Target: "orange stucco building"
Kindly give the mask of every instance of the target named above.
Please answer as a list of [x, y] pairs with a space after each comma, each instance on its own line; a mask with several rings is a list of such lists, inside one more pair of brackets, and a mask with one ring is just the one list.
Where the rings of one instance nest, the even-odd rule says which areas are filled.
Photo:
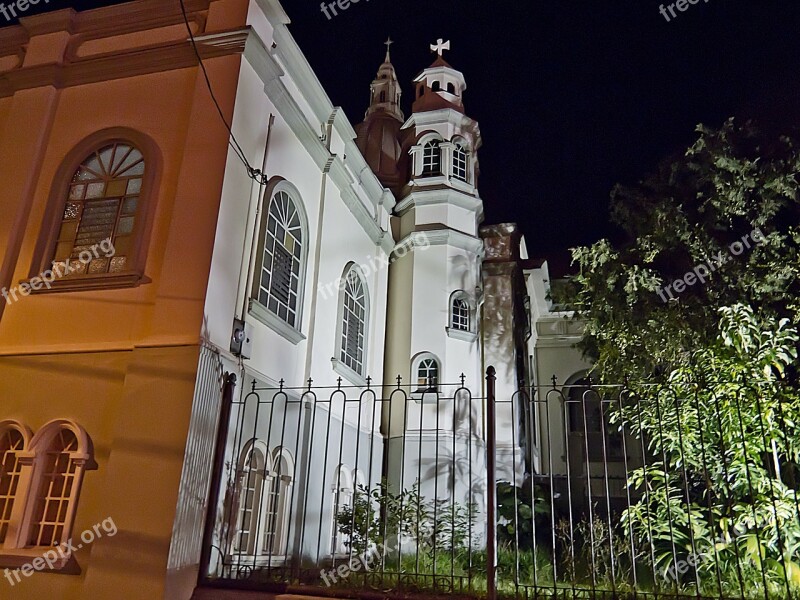
[[[0, 29], [0, 280], [0, 392], [0, 457], [5, 456], [5, 479], [0, 482], [0, 574], [0, 598], [118, 599], [165, 597], [167, 562], [201, 345], [203, 311], [229, 137], [199, 69], [178, 2], [141, 0], [80, 13], [67, 9], [21, 18], [21, 24]], [[187, 12], [223, 115], [230, 120], [243, 47], [246, 0], [185, 0]], [[93, 540], [63, 558], [54, 572], [12, 573], [70, 533], [75, 540], [95, 526]], [[85, 247], [112, 233], [120, 239], [114, 255], [78, 261]], [[37, 275], [69, 262], [78, 271], [44, 285]], [[117, 531], [95, 527], [111, 519]], [[85, 219], [79, 227], [72, 218], [81, 211]]]

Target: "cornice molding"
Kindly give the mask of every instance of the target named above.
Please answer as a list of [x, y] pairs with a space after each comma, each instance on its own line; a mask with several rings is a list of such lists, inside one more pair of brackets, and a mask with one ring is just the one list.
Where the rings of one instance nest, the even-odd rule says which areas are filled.
[[59, 32], [65, 32], [72, 34], [76, 32], [78, 12], [71, 8], [24, 17], [19, 18], [19, 24], [27, 33], [30, 37]]
[[452, 229], [447, 228], [437, 229], [422, 229], [418, 228], [413, 232], [405, 237], [395, 245], [395, 249], [404, 247], [407, 248], [414, 248], [418, 247], [425, 248], [429, 246], [448, 245], [470, 252], [474, 254], [479, 254], [483, 248], [483, 244], [480, 239], [462, 232]]
[[[189, 41], [176, 42], [171, 42], [143, 48], [135, 48], [121, 52], [94, 56], [65, 64], [48, 64], [16, 69], [0, 75], [0, 97], [10, 96], [17, 91], [48, 86], [62, 88], [197, 66], [197, 59]], [[198, 49], [203, 59], [209, 59], [243, 53], [249, 29], [235, 29], [198, 39]]]
[[483, 204], [481, 199], [477, 194], [477, 189], [475, 196], [456, 190], [448, 188], [433, 190], [421, 190], [413, 191], [397, 204], [395, 208], [398, 215], [402, 216], [405, 213], [414, 208], [422, 206], [433, 206], [443, 204], [447, 204], [475, 212], [479, 219], [483, 216]]
[[[275, 57], [275, 53], [269, 51], [256, 32], [252, 29], [245, 47], [245, 56], [264, 84], [265, 91], [281, 116], [312, 158], [322, 173], [328, 173], [340, 193], [342, 200], [374, 243], [381, 246], [388, 254], [395, 245], [390, 235], [381, 228], [353, 188], [360, 184], [370, 198], [377, 198], [375, 211], [384, 195], [384, 190], [376, 178], [367, 176], [357, 182], [347, 168], [345, 161], [350, 162], [352, 158], [344, 158], [331, 153], [317, 135], [307, 117], [282, 80], [286, 73]], [[333, 125], [354, 132], [340, 110], [335, 109], [328, 103], [332, 111], [319, 121], [326, 124], [333, 117]], [[303, 65], [284, 60], [287, 69], [294, 73], [296, 69], [302, 69]], [[355, 156], [361, 156], [355, 144], [351, 142]], [[303, 90], [309, 86], [307, 82], [299, 88]], [[259, 5], [269, 1], [262, 0]], [[276, 39], [280, 36], [276, 30]]]

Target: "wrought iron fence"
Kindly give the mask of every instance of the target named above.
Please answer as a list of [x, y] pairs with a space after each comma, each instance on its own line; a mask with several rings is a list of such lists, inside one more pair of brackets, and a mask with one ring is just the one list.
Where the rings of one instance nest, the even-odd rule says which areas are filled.
[[484, 395], [475, 394], [463, 384], [439, 384], [317, 388], [260, 387], [254, 382], [237, 398], [227, 393], [218, 444], [218, 465], [207, 534], [205, 584], [272, 590], [330, 588], [327, 593], [382, 592], [488, 596], [593, 598], [631, 595], [652, 597], [783, 598], [800, 597], [800, 500], [798, 496], [799, 439], [795, 423], [800, 411], [792, 395], [777, 384], [677, 384], [669, 386], [596, 386], [591, 381], [522, 388], [510, 398], [497, 398], [491, 368]]

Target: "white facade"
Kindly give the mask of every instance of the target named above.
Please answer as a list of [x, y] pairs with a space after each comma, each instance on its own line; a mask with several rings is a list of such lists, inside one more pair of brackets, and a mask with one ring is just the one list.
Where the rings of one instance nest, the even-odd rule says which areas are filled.
[[[316, 558], [331, 554], [330, 530], [340, 471], [373, 485], [380, 480], [383, 443], [379, 403], [358, 399], [370, 376], [376, 383], [383, 380], [389, 254], [395, 245], [389, 224], [395, 198], [380, 184], [355, 145], [355, 132], [341, 110], [334, 107], [288, 31], [288, 18], [276, 0], [258, 0], [251, 4], [248, 20], [250, 28], [241, 67], [231, 128], [249, 161], [267, 175], [265, 185], [252, 180], [231, 149], [225, 176], [206, 304], [205, 340], [221, 352], [225, 370], [238, 375], [222, 491], [219, 517], [227, 523], [213, 543], [238, 555], [235, 560], [255, 566], [281, 565], [289, 548], [301, 548], [302, 556]], [[349, 314], [352, 322], [362, 319], [348, 343], [344, 323], [347, 273], [357, 273], [359, 315]], [[313, 378], [313, 387], [347, 385], [348, 401], [316, 402], [301, 389]], [[271, 205], [289, 198], [296, 214], [286, 229], [272, 230]], [[246, 322], [243, 357], [230, 352], [235, 318]], [[351, 361], [341, 354], [349, 342], [357, 350]], [[286, 286], [268, 283], [285, 277]], [[326, 451], [326, 445], [342, 449], [336, 453]], [[214, 556], [218, 563], [231, 557]]]
[[[486, 433], [485, 372], [491, 361], [502, 358], [498, 388], [505, 400], [517, 390], [519, 369], [512, 366], [522, 346], [513, 334], [508, 348], [486, 347], [483, 310], [485, 242], [479, 229], [485, 214], [478, 189], [480, 129], [464, 112], [465, 77], [440, 57], [416, 78], [413, 112], [405, 122], [399, 106], [400, 90], [388, 53], [372, 84], [366, 121], [354, 129], [341, 110], [334, 107], [287, 29], [288, 19], [277, 0], [254, 0], [250, 7], [248, 36], [240, 69], [232, 126], [233, 134], [250, 162], [266, 174], [264, 182], [251, 179], [232, 149], [227, 163], [206, 301], [204, 339], [220, 354], [225, 372], [237, 374], [220, 495], [210, 500], [218, 506], [213, 562], [238, 576], [266, 566], [279, 567], [293, 554], [316, 565], [344, 550], [335, 525], [338, 507], [351, 503], [359, 483], [374, 489], [384, 477], [395, 491], [418, 485], [424, 498], [476, 504], [480, 523], [486, 495]], [[521, 427], [503, 407], [497, 414], [499, 472], [506, 479], [523, 476]], [[241, 352], [231, 340], [244, 322]], [[388, 165], [382, 150], [392, 150]], [[190, 487], [180, 490], [184, 502]]]
[[[532, 359], [532, 371], [533, 381], [540, 391], [537, 398], [534, 434], [535, 438], [534, 467], [537, 473], [566, 473], [564, 442], [566, 438], [568, 426], [561, 396], [544, 392], [555, 376], [557, 385], [571, 385], [583, 378], [591, 368], [591, 364], [583, 358], [580, 350], [575, 347], [582, 337], [583, 326], [573, 319], [572, 311], [559, 311], [549, 298], [551, 281], [548, 265], [545, 261], [541, 267], [526, 271], [526, 282], [531, 303], [532, 335], [529, 341], [529, 355]], [[552, 447], [552, 457], [548, 449]]]

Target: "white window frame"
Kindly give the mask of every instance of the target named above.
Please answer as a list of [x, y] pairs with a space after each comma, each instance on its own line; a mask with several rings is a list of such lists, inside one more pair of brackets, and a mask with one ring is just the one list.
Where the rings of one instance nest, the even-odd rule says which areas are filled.
[[[286, 560], [288, 552], [288, 532], [291, 509], [290, 505], [294, 480], [294, 460], [287, 449], [278, 447], [272, 453], [270, 470], [267, 474], [267, 498], [266, 517], [262, 532], [260, 543], [261, 552], [269, 558], [271, 564], [282, 563]], [[267, 546], [268, 536], [272, 536], [271, 547]], [[273, 494], [270, 490], [277, 485], [277, 491]], [[274, 520], [270, 525], [269, 520]]]
[[[250, 311], [252, 316], [295, 344], [305, 339], [302, 329], [306, 276], [310, 240], [307, 216], [303, 200], [297, 188], [287, 181], [281, 179], [270, 185], [265, 193], [265, 199], [259, 231], [256, 267], [253, 278]], [[290, 277], [290, 299], [294, 296], [295, 304], [288, 303], [274, 296], [272, 275], [274, 271], [275, 255], [268, 256], [267, 251], [278, 247], [291, 256], [292, 266]], [[278, 216], [291, 227], [285, 228], [281, 225], [284, 231], [283, 241], [278, 240], [276, 223], [276, 232], [270, 231], [270, 218]], [[278, 204], [287, 200], [291, 203], [282, 214], [274, 214], [278, 210]], [[263, 286], [265, 276], [269, 276], [269, 286]], [[299, 243], [299, 256], [295, 255], [294, 248]], [[296, 278], [297, 290], [293, 290], [292, 284]], [[286, 318], [281, 315], [282, 308], [285, 308]]]
[[[338, 305], [337, 327], [335, 355], [332, 359], [334, 370], [343, 377], [355, 385], [365, 386], [369, 357], [369, 338], [371, 313], [370, 308], [370, 292], [366, 278], [358, 265], [352, 262], [346, 266], [342, 275]], [[349, 284], [352, 278], [356, 279], [363, 290], [363, 311], [364, 315], [362, 325], [363, 329], [361, 353], [362, 359], [360, 365], [350, 363], [357, 363], [357, 357], [353, 358], [347, 355], [347, 327], [351, 322], [345, 320], [355, 316], [348, 306], [349, 292]]]
[[[425, 403], [432, 402], [438, 402], [438, 397], [441, 390], [443, 367], [441, 360], [431, 352], [422, 352], [413, 357], [411, 364], [411, 379], [412, 383], [410, 396], [417, 401]], [[435, 383], [426, 388], [419, 384], [419, 372], [424, 361], [434, 361], [437, 369]]]
[[[450, 295], [448, 303], [448, 323], [446, 330], [448, 337], [469, 342], [473, 342], [477, 339], [476, 318], [474, 304], [471, 298], [467, 292], [463, 290], [456, 290]], [[455, 302], [462, 302], [466, 305], [468, 312], [468, 327], [465, 329], [457, 322], [455, 312]]]
[[[229, 553], [234, 562], [248, 563], [256, 565], [279, 565], [285, 562], [288, 551], [288, 531], [290, 515], [290, 504], [294, 479], [294, 462], [289, 451], [278, 447], [270, 453], [262, 440], [250, 440], [243, 448], [238, 463], [235, 493], [235, 517]], [[261, 480], [256, 482], [258, 493], [254, 494], [253, 502], [248, 519], [248, 535], [246, 547], [240, 546], [241, 534], [245, 525], [243, 518], [246, 468], [252, 451], [258, 451], [263, 460], [260, 476]], [[272, 491], [277, 484], [277, 493]]]
[[452, 158], [452, 176], [456, 179], [465, 183], [470, 183], [470, 155], [468, 147], [465, 141], [459, 139], [453, 141]]
[[[444, 175], [444, 152], [442, 146], [443, 140], [437, 137], [433, 137], [420, 142], [421, 150], [421, 159], [419, 177], [435, 177]], [[436, 168], [436, 156], [438, 153], [438, 171]], [[429, 149], [435, 148], [435, 152]], [[431, 170], [426, 170], [429, 166]]]
[[[0, 428], [14, 427], [25, 437], [25, 450], [17, 453], [20, 467], [16, 493], [8, 532], [0, 549], [0, 567], [18, 567], [28, 563], [54, 545], [38, 546], [30, 543], [40, 494], [49, 450], [53, 442], [62, 431], [68, 431], [76, 439], [75, 448], [67, 453], [67, 471], [71, 470], [72, 480], [68, 497], [63, 498], [67, 504], [63, 519], [58, 523], [62, 533], [54, 539], [55, 545], [64, 544], [71, 539], [84, 475], [87, 470], [95, 470], [97, 466], [94, 460], [92, 443], [84, 428], [74, 421], [65, 419], [56, 419], [47, 423], [31, 437], [29, 428], [16, 421], [2, 421]], [[52, 570], [62, 570], [72, 559], [71, 551], [67, 548], [53, 564]]]
[[[24, 490], [20, 487], [22, 471], [22, 465], [21, 456], [30, 451], [32, 432], [26, 425], [14, 420], [5, 420], [0, 423], [0, 441], [5, 441], [6, 436], [11, 432], [16, 433], [21, 439], [21, 447], [14, 449], [9, 449], [0, 455], [0, 482], [4, 479], [13, 479], [13, 482], [8, 482], [8, 488], [14, 488], [14, 493], [4, 496], [0, 502], [0, 516], [6, 512], [9, 502], [11, 506], [11, 512], [8, 517], [8, 521], [0, 520], [0, 532], [2, 532], [3, 524], [7, 526], [6, 533], [0, 540], [0, 553], [5, 545], [5, 540], [9, 537], [14, 521], [12, 517], [15, 508], [26, 500], [23, 494]], [[4, 469], [11, 458], [6, 454], [14, 453], [13, 461], [14, 461], [13, 469], [10, 473]]]
[[[263, 442], [250, 440], [243, 449], [238, 464], [236, 479], [236, 515], [231, 548], [233, 553], [239, 556], [253, 556], [259, 546], [259, 522], [261, 518], [264, 499], [264, 491], [266, 483], [266, 465], [269, 455]], [[252, 467], [252, 458], [256, 452], [259, 459], [256, 462], [252, 502], [248, 507], [247, 500], [248, 483]], [[241, 542], [244, 531], [247, 531], [247, 542], [244, 546]], [[249, 516], [245, 515], [245, 511], [249, 512]]]
[[341, 464], [335, 469], [331, 489], [331, 516], [330, 555], [336, 557], [343, 557], [349, 555], [346, 536], [340, 533], [338, 527], [338, 517], [346, 507], [352, 508], [355, 495], [355, 479], [349, 466]]

